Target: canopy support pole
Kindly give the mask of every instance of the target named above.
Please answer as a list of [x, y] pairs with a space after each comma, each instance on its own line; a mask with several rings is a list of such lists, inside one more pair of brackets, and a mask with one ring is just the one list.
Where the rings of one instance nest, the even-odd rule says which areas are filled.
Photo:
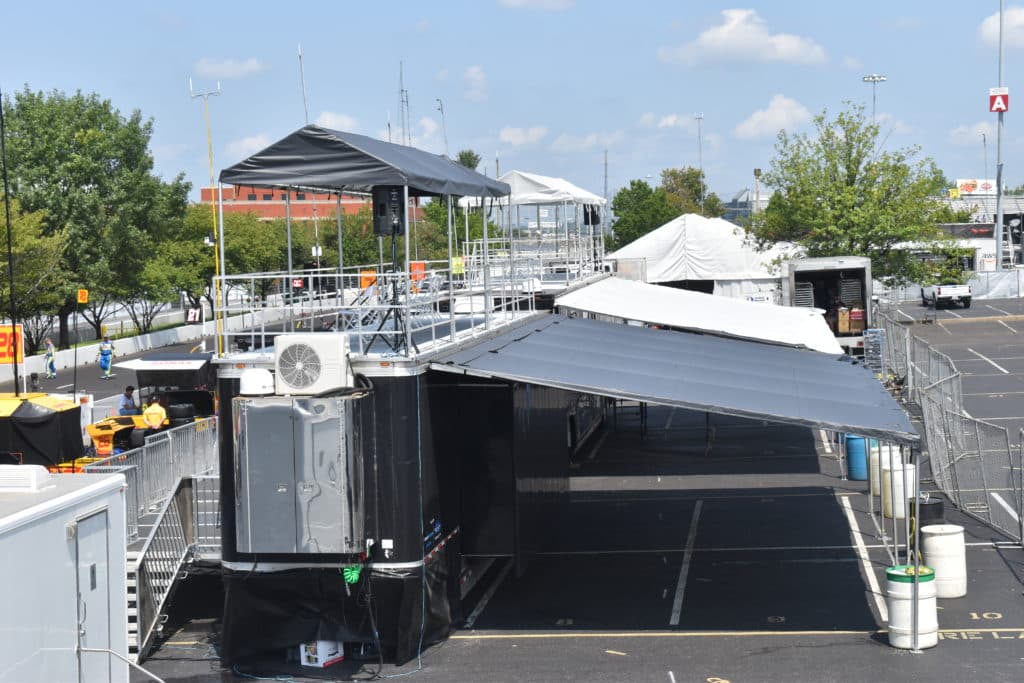
[[339, 286], [341, 294], [341, 307], [345, 305], [344, 262], [343, 231], [343, 214], [342, 195], [339, 190], [336, 207], [337, 213], [337, 217], [336, 221], [337, 225], [338, 249], [339, 259], [338, 271], [339, 275]]
[[453, 236], [453, 209], [452, 194], [447, 195], [447, 214], [448, 250], [449, 254], [448, 263], [448, 288], [449, 310], [449, 326], [450, 340], [454, 343], [456, 335], [456, 330], [454, 313], [455, 303], [454, 291]]
[[285, 289], [286, 295], [286, 307], [287, 329], [294, 333], [293, 302], [293, 254], [291, 224], [291, 203], [290, 199], [291, 193], [290, 189], [286, 188], [285, 195], [285, 212], [287, 244], [287, 285]]

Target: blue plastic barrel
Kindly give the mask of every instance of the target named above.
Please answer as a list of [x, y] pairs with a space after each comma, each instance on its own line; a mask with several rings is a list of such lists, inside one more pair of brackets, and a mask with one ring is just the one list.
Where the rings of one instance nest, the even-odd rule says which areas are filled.
[[867, 451], [867, 441], [864, 437], [847, 434], [845, 438], [847, 469], [848, 479], [854, 480], [864, 481], [868, 479]]

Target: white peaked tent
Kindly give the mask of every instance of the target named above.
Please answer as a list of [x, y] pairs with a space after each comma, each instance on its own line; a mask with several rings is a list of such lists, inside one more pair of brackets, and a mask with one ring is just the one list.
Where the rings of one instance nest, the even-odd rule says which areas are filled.
[[633, 321], [705, 333], [810, 349], [821, 352], [839, 355], [844, 352], [819, 311], [801, 307], [789, 307], [732, 299], [618, 278], [610, 277], [557, 297], [555, 304], [561, 311], [571, 310], [628, 321]]
[[630, 261], [644, 263], [645, 280], [650, 283], [660, 283], [684, 281], [714, 281], [714, 294], [719, 295], [777, 301], [773, 293], [779, 291], [779, 268], [772, 264], [777, 260], [801, 256], [800, 248], [794, 244], [781, 242], [766, 251], [759, 251], [748, 240], [742, 228], [721, 218], [707, 218], [694, 214], [684, 214], [610, 254], [605, 258], [617, 261], [623, 273]]
[[[498, 181], [506, 183], [511, 187], [510, 195], [495, 200], [495, 205], [555, 205], [562, 204], [605, 205], [606, 199], [579, 187], [565, 179], [513, 170], [501, 176]], [[463, 197], [460, 201], [460, 206], [479, 206], [479, 197]]]

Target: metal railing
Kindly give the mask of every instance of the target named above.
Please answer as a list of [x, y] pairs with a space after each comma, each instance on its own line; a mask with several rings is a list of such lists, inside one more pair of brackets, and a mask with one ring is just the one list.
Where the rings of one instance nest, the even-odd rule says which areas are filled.
[[216, 418], [211, 417], [174, 428], [161, 431], [146, 438], [143, 446], [85, 465], [82, 470], [88, 472], [119, 472], [127, 478], [127, 538], [129, 543], [139, 540], [139, 520], [144, 516], [158, 511], [176, 489], [180, 480], [196, 475], [217, 472], [218, 463]]
[[1024, 446], [1024, 432], [1021, 437], [1021, 446], [1012, 449], [1006, 428], [971, 417], [964, 409], [961, 375], [950, 358], [910, 333], [910, 328], [883, 312], [876, 318], [885, 330], [885, 366], [889, 373], [888, 378], [894, 385], [904, 385], [906, 399], [921, 407], [929, 465], [934, 483], [959, 510], [1008, 535], [1018, 542], [1024, 542], [1024, 488], [1022, 484], [1022, 450]]

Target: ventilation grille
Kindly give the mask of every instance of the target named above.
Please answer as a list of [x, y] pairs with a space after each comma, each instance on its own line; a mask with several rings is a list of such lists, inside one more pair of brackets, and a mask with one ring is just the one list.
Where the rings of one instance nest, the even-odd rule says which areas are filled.
[[301, 343], [296, 343], [288, 346], [282, 350], [278, 358], [278, 370], [281, 374], [283, 379], [291, 386], [298, 389], [305, 389], [316, 383], [320, 377], [322, 369], [322, 364], [320, 356], [311, 346]]
[[22, 492], [26, 493], [39, 491], [49, 485], [50, 474], [45, 467], [38, 465], [0, 465], [0, 492]]

